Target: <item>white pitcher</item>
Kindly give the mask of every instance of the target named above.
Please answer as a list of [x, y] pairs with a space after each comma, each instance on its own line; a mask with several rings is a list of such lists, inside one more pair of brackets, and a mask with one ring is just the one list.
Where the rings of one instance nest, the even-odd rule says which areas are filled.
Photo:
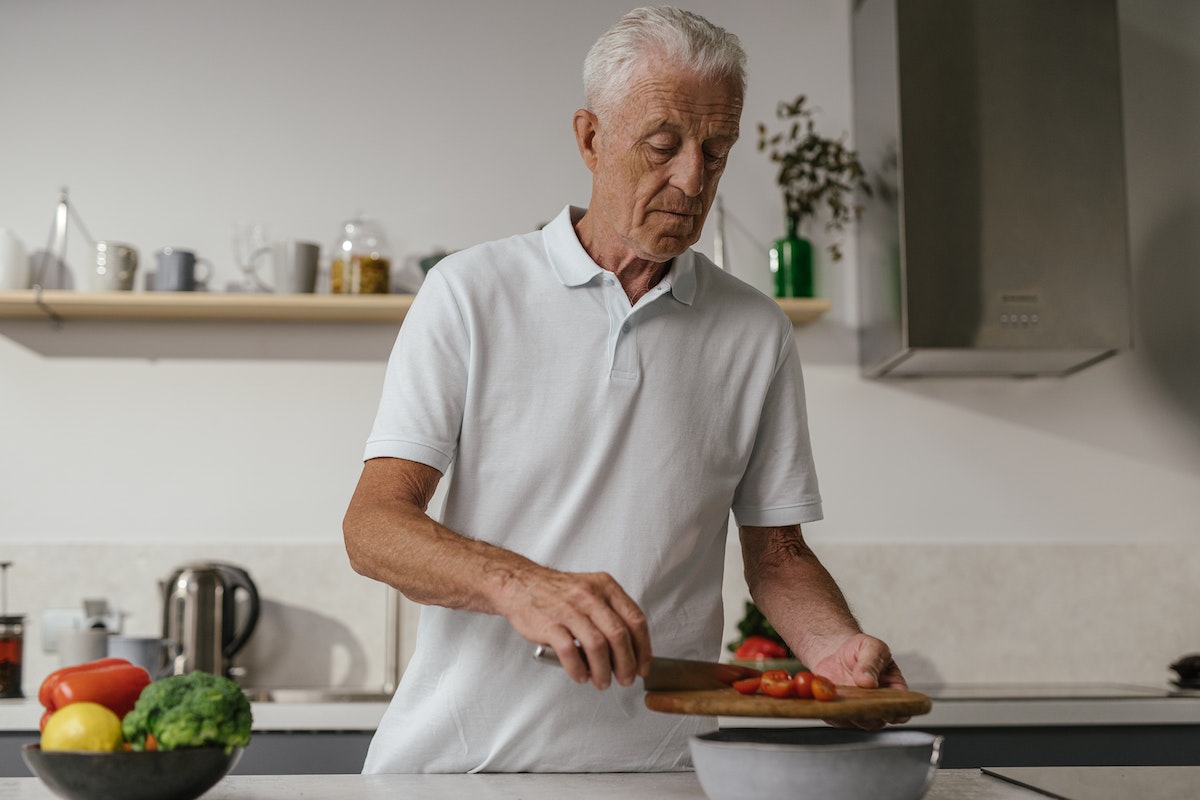
[[28, 254], [21, 240], [9, 229], [0, 227], [0, 291], [7, 290], [18, 290], [30, 288], [30, 275]]

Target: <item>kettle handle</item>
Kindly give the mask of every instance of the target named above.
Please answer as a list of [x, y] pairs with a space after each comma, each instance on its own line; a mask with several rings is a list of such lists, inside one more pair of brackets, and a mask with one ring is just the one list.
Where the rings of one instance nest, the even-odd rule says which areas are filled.
[[231, 588], [235, 590], [239, 588], [243, 589], [248, 593], [250, 605], [247, 617], [240, 631], [235, 634], [231, 640], [223, 649], [223, 657], [230, 658], [243, 647], [255, 628], [259, 616], [260, 604], [257, 588], [247, 572], [242, 568], [227, 564], [212, 564], [217, 568], [228, 575], [231, 580]]

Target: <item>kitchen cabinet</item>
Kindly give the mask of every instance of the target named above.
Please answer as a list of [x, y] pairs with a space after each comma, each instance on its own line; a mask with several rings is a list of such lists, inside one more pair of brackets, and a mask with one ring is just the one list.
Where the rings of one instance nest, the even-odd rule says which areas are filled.
[[[0, 320], [44, 319], [53, 321], [90, 320], [160, 321], [328, 322], [356, 323], [401, 322], [411, 305], [413, 294], [355, 295], [170, 292], [120, 292], [92, 293], [61, 290], [0, 291]], [[796, 326], [803, 326], [816, 321], [830, 309], [830, 301], [823, 298], [780, 298], [776, 301]]]

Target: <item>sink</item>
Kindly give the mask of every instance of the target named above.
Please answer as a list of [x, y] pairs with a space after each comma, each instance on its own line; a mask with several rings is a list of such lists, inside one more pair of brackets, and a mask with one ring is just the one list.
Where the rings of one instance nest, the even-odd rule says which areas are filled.
[[318, 703], [388, 703], [392, 697], [391, 693], [376, 689], [334, 688], [282, 688], [278, 689], [247, 689], [243, 691], [251, 702], [260, 703], [311, 704]]

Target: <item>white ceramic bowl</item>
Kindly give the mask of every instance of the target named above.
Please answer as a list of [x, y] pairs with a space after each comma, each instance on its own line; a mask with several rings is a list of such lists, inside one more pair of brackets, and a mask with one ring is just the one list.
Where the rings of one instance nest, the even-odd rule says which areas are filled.
[[894, 730], [871, 732], [823, 728], [731, 728], [693, 737], [690, 743], [693, 761], [700, 784], [710, 800], [916, 800], [928, 791], [940, 762], [942, 737], [920, 731]]

